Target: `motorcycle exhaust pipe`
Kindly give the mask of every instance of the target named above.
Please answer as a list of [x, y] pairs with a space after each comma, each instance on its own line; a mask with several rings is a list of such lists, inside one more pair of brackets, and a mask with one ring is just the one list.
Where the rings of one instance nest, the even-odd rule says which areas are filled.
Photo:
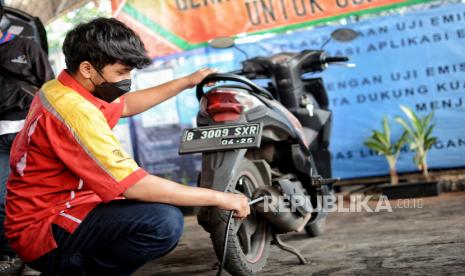
[[299, 232], [303, 230], [305, 226], [311, 218], [311, 213], [302, 216], [292, 210], [290, 204], [285, 202], [281, 192], [275, 187], [267, 186], [259, 188], [255, 192], [253, 198], [259, 199], [260, 197], [264, 198], [263, 202], [256, 203], [253, 208], [260, 213], [266, 220], [283, 232], [290, 232], [294, 231]]

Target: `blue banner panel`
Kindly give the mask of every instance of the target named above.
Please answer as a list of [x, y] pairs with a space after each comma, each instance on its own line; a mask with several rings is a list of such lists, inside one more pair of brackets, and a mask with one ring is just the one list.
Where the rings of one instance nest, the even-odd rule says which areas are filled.
[[[420, 115], [423, 116], [434, 110], [436, 127], [434, 133], [439, 139], [428, 155], [428, 162], [431, 168], [449, 168], [465, 166], [465, 80], [465, 52], [463, 47], [465, 40], [465, 4], [455, 4], [426, 10], [410, 12], [406, 14], [374, 18], [343, 26], [359, 31], [360, 35], [356, 40], [346, 43], [332, 41], [325, 46], [325, 50], [331, 55], [348, 55], [357, 66], [353, 69], [334, 65], [318, 76], [323, 77], [331, 102], [330, 108], [334, 111], [334, 124], [330, 148], [333, 153], [333, 174], [338, 177], [351, 178], [384, 175], [388, 174], [388, 167], [384, 158], [373, 153], [362, 144], [370, 134], [372, 129], [380, 129], [383, 116], [389, 116], [394, 139], [399, 137], [403, 129], [392, 119], [398, 115], [403, 115], [399, 107], [403, 105], [409, 106]], [[254, 42], [242, 43], [238, 46], [251, 57], [258, 56], [266, 56], [285, 51], [297, 52], [306, 49], [319, 49], [328, 38], [331, 32], [342, 26], [330, 26], [273, 36]], [[200, 49], [157, 61], [160, 67], [170, 66], [178, 76], [205, 66], [217, 67], [223, 72], [239, 67], [239, 62], [245, 58], [243, 54], [235, 49], [218, 50]], [[194, 121], [198, 108], [193, 89], [177, 96], [176, 103], [180, 123], [187, 126]], [[398, 166], [399, 172], [409, 172], [418, 170], [412, 161], [413, 153], [405, 149], [400, 156]]]
[[[413, 13], [402, 16], [380, 18], [351, 26], [363, 34], [360, 38], [346, 46], [333, 44], [327, 49], [333, 54], [351, 54], [351, 61], [358, 65], [355, 69], [333, 67], [323, 74], [331, 100], [331, 107], [335, 113], [335, 122], [331, 148], [334, 154], [334, 174], [344, 178], [360, 177], [387, 174], [389, 169], [384, 158], [375, 155], [363, 146], [363, 142], [370, 134], [370, 129], [380, 129], [382, 117], [386, 115], [390, 117], [395, 139], [399, 137], [402, 129], [392, 118], [399, 115], [403, 116], [399, 106], [407, 105], [422, 117], [434, 110], [435, 135], [438, 139], [428, 156], [428, 162], [431, 168], [448, 168], [465, 166], [465, 125], [463, 121], [465, 117], [465, 54], [463, 46], [465, 41], [465, 4], [460, 4]], [[400, 173], [418, 170], [413, 162], [413, 153], [406, 151], [400, 155], [398, 166]]]

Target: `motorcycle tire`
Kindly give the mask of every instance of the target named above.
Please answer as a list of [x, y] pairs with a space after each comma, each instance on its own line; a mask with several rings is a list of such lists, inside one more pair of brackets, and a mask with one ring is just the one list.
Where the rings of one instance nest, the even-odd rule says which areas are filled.
[[[249, 216], [242, 221], [234, 219], [231, 223], [229, 231], [226, 261], [224, 265], [225, 269], [233, 276], [243, 276], [256, 275], [266, 264], [269, 254], [271, 243], [271, 234], [270, 229], [263, 217], [252, 209]], [[233, 179], [233, 185], [227, 190], [230, 192], [240, 192], [251, 198], [255, 189], [264, 185], [262, 176], [254, 164], [248, 160], [243, 160], [235, 171], [237, 172]], [[209, 211], [208, 229], [210, 230], [212, 242], [218, 259], [222, 257], [225, 229], [229, 212], [221, 209], [211, 207]]]

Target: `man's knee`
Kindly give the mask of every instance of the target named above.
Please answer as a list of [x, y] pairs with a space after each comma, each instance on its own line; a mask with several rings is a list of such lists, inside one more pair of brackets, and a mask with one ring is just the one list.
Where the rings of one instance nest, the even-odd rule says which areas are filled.
[[[183, 232], [184, 220], [182, 212], [176, 207], [164, 204], [152, 203], [154, 204], [143, 204], [142, 208], [137, 208], [141, 215], [140, 220], [144, 221], [137, 224], [137, 231], [133, 232], [123, 240], [112, 245], [112, 247], [106, 248], [97, 254], [94, 254], [89, 264], [93, 270], [97, 271], [99, 266], [108, 268], [113, 266], [138, 267], [154, 259], [165, 255], [175, 248]], [[105, 273], [93, 273], [102, 275]]]
[[162, 216], [164, 217], [163, 222], [160, 226], [161, 228], [159, 234], [165, 236], [167, 244], [170, 244], [170, 247], [174, 246], [178, 241], [183, 233], [184, 221], [184, 216], [182, 212], [176, 207], [170, 205], [166, 205], [166, 208], [164, 208]]
[[146, 226], [149, 226], [150, 235], [146, 238], [151, 237], [153, 238], [153, 243], [156, 243], [158, 248], [161, 246], [166, 247], [166, 251], [172, 249], [176, 244], [180, 238], [183, 232], [184, 222], [184, 217], [181, 211], [176, 207], [171, 205], [163, 204], [157, 204], [153, 206], [150, 216], [152, 217], [153, 221]]

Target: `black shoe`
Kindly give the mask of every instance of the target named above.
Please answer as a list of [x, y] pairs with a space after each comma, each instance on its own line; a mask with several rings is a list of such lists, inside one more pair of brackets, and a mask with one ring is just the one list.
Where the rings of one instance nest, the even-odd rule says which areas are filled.
[[21, 276], [37, 276], [41, 274], [41, 272], [36, 270], [32, 268], [27, 265], [24, 265], [23, 270], [22, 268]]
[[4, 256], [0, 256], [0, 276], [19, 275], [17, 274], [21, 271], [22, 265], [22, 261], [18, 258], [12, 258], [8, 256], [2, 255]]

